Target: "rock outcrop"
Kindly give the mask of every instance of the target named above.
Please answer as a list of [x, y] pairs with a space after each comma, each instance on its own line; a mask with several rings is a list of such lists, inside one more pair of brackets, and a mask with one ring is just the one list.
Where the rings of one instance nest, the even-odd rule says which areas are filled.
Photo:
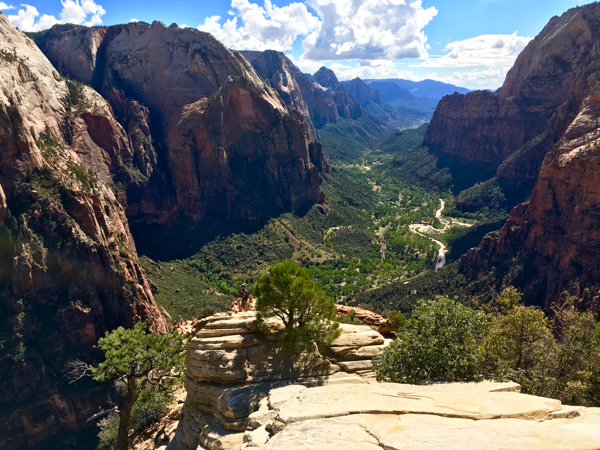
[[[167, 446], [167, 450], [204, 448], [213, 449], [319, 449], [342, 448], [370, 449], [433, 448], [558, 448], [591, 449], [597, 446], [600, 409], [564, 406], [557, 400], [521, 394], [519, 385], [514, 383], [437, 383], [419, 386], [391, 383], [379, 383], [340, 371], [348, 369], [352, 361], [332, 363], [318, 353], [291, 358], [268, 337], [257, 332], [253, 312], [229, 316], [217, 316], [197, 322], [197, 332], [187, 353], [186, 399], [177, 431]], [[342, 334], [331, 348], [338, 352], [341, 347], [357, 349], [354, 354], [372, 349], [372, 357], [384, 342], [381, 335], [365, 326], [342, 325]]]
[[464, 95], [456, 93], [441, 100], [432, 119], [424, 140], [426, 146], [443, 154], [455, 156], [467, 162], [484, 163], [497, 172], [499, 178], [518, 182], [524, 179], [535, 180], [545, 155], [560, 138], [581, 107], [583, 101], [589, 95], [595, 75], [600, 69], [598, 26], [600, 22], [600, 5], [593, 4], [583, 7], [571, 9], [560, 17], [554, 17], [537, 37], [531, 41], [517, 59], [498, 94], [485, 91], [477, 91]]
[[314, 130], [306, 121], [300, 99], [287, 98], [292, 107], [287, 106], [275, 90], [265, 82], [239, 53], [231, 52], [210, 35], [197, 30], [154, 22], [151, 26], [143, 23], [91, 28], [63, 24], [33, 37], [58, 70], [93, 86], [110, 102], [121, 122], [137, 140], [137, 148], [153, 148], [156, 152], [156, 163], [150, 158], [138, 158], [132, 168], [133, 174], [126, 182], [127, 189], [119, 194], [130, 220], [136, 230], [152, 224], [162, 226], [167, 230], [199, 227], [208, 210], [212, 217], [223, 220], [259, 223], [276, 213], [299, 208], [324, 199], [319, 187], [318, 169], [327, 170], [320, 145], [314, 141]]
[[138, 261], [135, 247], [123, 209], [109, 185], [115, 172], [135, 159], [135, 152], [126, 133], [113, 116], [110, 106], [93, 89], [64, 81], [33, 41], [20, 32], [0, 12], [0, 192], [0, 241], [0, 339], [3, 349], [0, 358], [0, 408], [5, 411], [0, 418], [0, 447], [11, 450], [34, 445], [62, 429], [78, 430], [102, 406], [114, 401], [107, 386], [67, 387], [65, 362], [77, 357], [91, 363], [98, 355], [93, 346], [104, 332], [121, 325], [130, 326], [145, 319], [150, 330], [159, 333], [166, 331], [166, 322], [156, 306], [148, 280]]
[[[219, 315], [197, 321], [194, 326], [195, 332], [186, 356], [186, 375], [185, 386], [188, 393], [181, 421], [175, 438], [169, 445], [169, 449], [196, 449], [199, 443], [208, 448], [239, 448], [243, 442], [245, 430], [253, 424], [265, 425], [266, 421], [272, 418], [273, 414], [262, 414], [266, 407], [267, 396], [273, 389], [294, 384], [301, 385], [290, 388], [295, 393], [306, 386], [356, 383], [365, 384], [365, 380], [354, 373], [371, 374], [371, 358], [385, 346], [384, 337], [366, 326], [341, 325], [342, 334], [333, 343], [331, 356], [325, 357], [318, 352], [297, 355], [284, 348], [277, 346], [273, 335], [265, 335], [257, 329], [255, 312], [248, 312], [229, 315]], [[282, 403], [286, 396], [282, 394], [278, 399], [271, 398], [271, 404]]]
[[[542, 300], [547, 307], [565, 290], [584, 299], [582, 307], [597, 310], [600, 306], [600, 263], [597, 257], [600, 251], [600, 124], [598, 118], [600, 111], [600, 84], [596, 84], [575, 120], [570, 124], [556, 148], [547, 155], [529, 201], [516, 207], [511, 213], [500, 233], [486, 235], [478, 248], [470, 250], [460, 261], [461, 268], [467, 276], [475, 280], [483, 278], [494, 269], [498, 279], [510, 273], [505, 282], [513, 282], [529, 296], [532, 302]], [[520, 265], [520, 271], [514, 271]]]
[[[559, 17], [553, 18], [540, 34], [524, 50], [509, 73], [498, 97], [488, 93], [475, 93], [444, 100], [468, 102], [479, 97], [486, 98], [490, 105], [505, 104], [500, 116], [490, 113], [487, 118], [490, 129], [481, 138], [504, 145], [489, 153], [497, 161], [506, 158], [498, 169], [498, 177], [528, 178], [536, 173], [537, 161], [543, 161], [528, 202], [516, 206], [500, 232], [486, 235], [477, 249], [472, 249], [459, 260], [461, 269], [472, 281], [472, 289], [476, 294], [479, 286], [494, 285], [499, 288], [512, 284], [524, 292], [526, 302], [549, 307], [565, 290], [583, 299], [579, 307], [597, 310], [600, 305], [600, 268], [596, 256], [600, 247], [600, 227], [598, 183], [600, 168], [598, 154], [600, 125], [598, 121], [600, 89], [600, 36], [597, 31], [600, 24], [600, 4], [593, 4], [572, 9]], [[447, 143], [441, 143], [443, 152], [462, 144], [465, 151], [484, 152], [467, 145], [466, 137], [446, 148]], [[467, 119], [474, 109], [464, 108], [461, 113]], [[470, 116], [471, 123], [477, 126], [483, 122]], [[519, 143], [530, 140], [528, 144], [515, 151]], [[432, 129], [428, 137], [442, 130]], [[498, 120], [497, 125], [491, 125], [490, 120]], [[439, 109], [441, 119], [444, 110]]]

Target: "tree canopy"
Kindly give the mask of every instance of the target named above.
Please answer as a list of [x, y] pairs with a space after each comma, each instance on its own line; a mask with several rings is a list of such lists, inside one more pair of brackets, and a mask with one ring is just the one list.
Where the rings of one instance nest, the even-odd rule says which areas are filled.
[[[254, 292], [257, 297], [256, 308], [258, 312], [258, 321], [262, 330], [278, 334], [278, 344], [286, 346], [294, 350], [301, 351], [311, 350], [315, 344], [329, 345], [339, 334], [338, 324], [333, 322], [337, 311], [333, 299], [327, 297], [310, 277], [305, 269], [299, 266], [295, 262], [287, 260], [268, 268], [255, 286]], [[268, 319], [279, 318], [283, 324], [283, 328], [275, 321]]]

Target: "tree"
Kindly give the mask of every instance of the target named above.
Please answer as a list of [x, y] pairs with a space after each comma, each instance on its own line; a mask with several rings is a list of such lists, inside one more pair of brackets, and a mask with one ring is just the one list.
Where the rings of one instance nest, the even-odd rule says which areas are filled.
[[[311, 350], [315, 344], [328, 345], [339, 335], [338, 324], [333, 322], [337, 311], [333, 299], [326, 296], [310, 277], [307, 271], [292, 261], [287, 260], [268, 268], [267, 273], [263, 274], [255, 287], [254, 292], [257, 297], [256, 308], [258, 312], [257, 319], [262, 330], [278, 334], [278, 343], [299, 352]], [[279, 318], [283, 324], [283, 329], [275, 322], [270, 318]]]
[[521, 384], [523, 392], [534, 395], [555, 398], [570, 404], [584, 404], [593, 402], [594, 380], [598, 380], [600, 373], [600, 339], [595, 330], [596, 323], [591, 312], [578, 312], [575, 307], [575, 299], [566, 294], [562, 296], [558, 304], [551, 308], [550, 319], [540, 309], [532, 306], [526, 307], [520, 304], [520, 295], [515, 289], [502, 291], [498, 302], [503, 308], [492, 317], [491, 324], [482, 341], [482, 373], [487, 377], [499, 380], [509, 379]]
[[474, 310], [446, 297], [438, 296], [435, 300], [429, 301], [420, 300], [411, 317], [403, 328], [397, 332], [397, 338], [381, 353], [373, 358], [373, 366], [377, 374], [378, 381], [388, 381], [413, 384], [429, 380], [452, 381], [473, 381], [481, 378], [479, 373], [478, 342], [486, 326], [486, 316], [484, 312]]
[[123, 386], [125, 395], [120, 408], [119, 426], [117, 436], [117, 450], [126, 450], [128, 443], [128, 434], [133, 406], [144, 390], [150, 387], [161, 390], [169, 390], [183, 373], [187, 338], [177, 332], [166, 335], [157, 335], [145, 333], [146, 323], [138, 322], [132, 330], [120, 327], [108, 333], [98, 341], [97, 347], [103, 350], [105, 355], [105, 360], [95, 368], [79, 361], [69, 364], [72, 368], [71, 375], [72, 381], [89, 374], [97, 381], [114, 380]]

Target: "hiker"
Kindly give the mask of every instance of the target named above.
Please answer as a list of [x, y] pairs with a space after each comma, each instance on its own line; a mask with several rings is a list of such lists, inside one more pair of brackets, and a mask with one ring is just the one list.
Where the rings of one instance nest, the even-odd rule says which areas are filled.
[[236, 296], [240, 298], [238, 300], [239, 310], [240, 312], [244, 312], [248, 311], [248, 305], [252, 297], [248, 292], [246, 289], [246, 285], [241, 283], [240, 288], [240, 289], [236, 295]]

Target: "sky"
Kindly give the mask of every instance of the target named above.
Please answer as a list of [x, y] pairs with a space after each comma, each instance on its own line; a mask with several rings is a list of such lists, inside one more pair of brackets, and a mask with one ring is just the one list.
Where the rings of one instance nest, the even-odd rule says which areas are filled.
[[212, 34], [229, 48], [237, 50], [262, 50], [271, 49], [283, 52], [305, 72], [314, 73], [323, 65], [335, 71], [339, 79], [400, 78], [414, 80], [433, 79], [472, 89], [495, 89], [501, 86], [507, 72], [528, 42], [537, 35], [552, 17], [564, 13], [567, 9], [589, 3], [581, 0], [263, 0], [127, 0], [24, 0], [24, 3], [0, 2], [0, 9], [21, 31], [40, 31], [58, 23], [73, 23], [87, 25], [111, 25], [133, 21], [175, 23], [183, 27], [192, 27]]

